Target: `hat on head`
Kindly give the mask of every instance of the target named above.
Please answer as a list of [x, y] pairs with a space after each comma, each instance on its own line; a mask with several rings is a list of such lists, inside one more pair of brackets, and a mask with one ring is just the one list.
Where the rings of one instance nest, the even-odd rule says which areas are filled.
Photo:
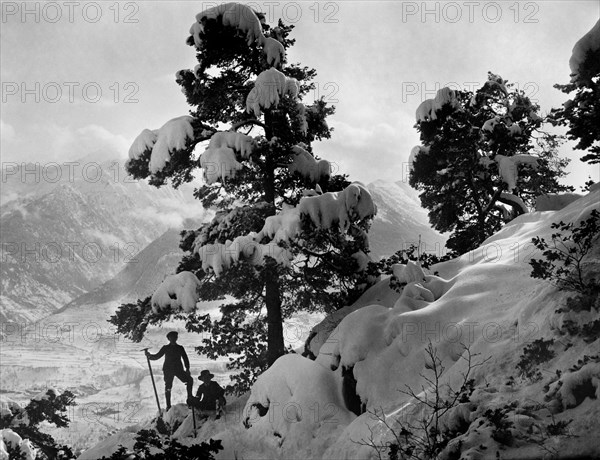
[[210, 371], [205, 369], [206, 370], [202, 370], [198, 378], [200, 380], [201, 380], [205, 377], [213, 378], [215, 376]]
[[177, 338], [178, 337], [178, 333], [175, 331], [171, 331], [166, 335], [167, 339], [171, 339], [169, 338], [174, 337]]

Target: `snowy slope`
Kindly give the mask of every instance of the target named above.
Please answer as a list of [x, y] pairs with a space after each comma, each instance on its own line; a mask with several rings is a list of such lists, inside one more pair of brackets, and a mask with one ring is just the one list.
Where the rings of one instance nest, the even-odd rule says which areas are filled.
[[133, 302], [153, 294], [156, 289], [167, 275], [174, 273], [184, 253], [179, 248], [180, 230], [170, 229], [146, 246], [133, 260], [126, 264], [120, 272], [97, 288], [76, 298], [60, 309], [56, 313], [68, 312], [69, 309], [78, 308], [84, 305], [100, 304], [117, 300], [121, 302]]
[[407, 248], [412, 244], [417, 245], [420, 238], [422, 249], [440, 256], [445, 253], [444, 246], [448, 235], [443, 235], [432, 229], [429, 223], [427, 211], [421, 207], [417, 192], [406, 183], [401, 181], [393, 182], [379, 180], [367, 185], [378, 208], [378, 212], [373, 221], [369, 234], [369, 242], [374, 260], [390, 255], [403, 248]]
[[[571, 366], [585, 355], [599, 355], [599, 338], [588, 344], [577, 336], [559, 336], [555, 329], [564, 318], [554, 312], [572, 294], [558, 291], [547, 282], [530, 278], [529, 259], [538, 255], [530, 243], [533, 236], [548, 237], [553, 231], [549, 224], [562, 220], [579, 222], [600, 206], [600, 191], [595, 191], [559, 211], [538, 212], [520, 216], [470, 254], [434, 267], [442, 278], [427, 283], [437, 298], [432, 301], [416, 300], [407, 287], [402, 295], [392, 295], [385, 282], [376, 285], [361, 302], [367, 304], [346, 316], [321, 348], [316, 362], [297, 355], [283, 358], [260, 378], [249, 395], [231, 405], [225, 419], [206, 423], [198, 434], [197, 440], [222, 439], [225, 449], [217, 458], [307, 458], [358, 459], [377, 458], [375, 450], [360, 443], [370, 438], [376, 443], [384, 444], [392, 439], [389, 431], [369, 412], [356, 417], [343, 406], [342, 368], [352, 368], [358, 394], [369, 411], [383, 410], [392, 428], [397, 417], [406, 422], [415, 422], [421, 409], [412, 398], [398, 391], [408, 385], [417, 392], [427, 385], [422, 375], [430, 375], [423, 350], [431, 342], [445, 368], [441, 382], [455, 385], [466, 368], [462, 343], [480, 360], [489, 359], [474, 370], [475, 388], [470, 403], [463, 403], [443, 420], [446, 425], [464, 425], [460, 441], [463, 458], [540, 458], [551, 453], [556, 458], [592, 458], [600, 455], [600, 440], [597, 436], [600, 417], [600, 364], [591, 362], [577, 370]], [[519, 376], [516, 366], [525, 347], [538, 338], [554, 338], [555, 357], [540, 365], [541, 381], [531, 382]], [[494, 429], [482, 414], [489, 408], [504, 408], [514, 439], [510, 446], [501, 446], [493, 439]], [[550, 421], [550, 413], [556, 422], [572, 420], [567, 431], [579, 437], [547, 436], [541, 445], [535, 443]], [[600, 272], [600, 240], [586, 261], [587, 273]], [[187, 443], [192, 442], [189, 417], [177, 433]], [[116, 439], [103, 446], [103, 452], [110, 452], [118, 443]], [[269, 409], [261, 415], [256, 407]]]

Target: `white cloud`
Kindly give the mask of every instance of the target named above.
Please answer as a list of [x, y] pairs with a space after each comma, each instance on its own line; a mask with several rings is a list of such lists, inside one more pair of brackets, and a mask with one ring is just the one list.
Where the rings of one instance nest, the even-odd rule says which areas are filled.
[[412, 116], [401, 112], [397, 112], [392, 114], [388, 114], [385, 122], [369, 122], [365, 121], [352, 124], [337, 120], [331, 122], [331, 126], [335, 128], [331, 139], [315, 145], [316, 154], [334, 163], [334, 172], [339, 174], [348, 173], [351, 180], [357, 180], [367, 183], [380, 179], [397, 181], [405, 178], [406, 173], [404, 165], [408, 160], [410, 150], [418, 141], [418, 134], [412, 126], [414, 122]]
[[89, 142], [89, 153], [99, 150], [107, 150], [107, 153], [116, 154], [121, 157], [125, 157], [129, 147], [129, 142], [124, 136], [115, 134], [100, 125], [91, 124], [79, 129], [76, 132], [80, 141], [83, 141], [85, 147]]
[[51, 124], [40, 127], [38, 131], [42, 132], [48, 140], [48, 147], [44, 152], [44, 156], [43, 160], [62, 161], [72, 160], [84, 157], [91, 154], [96, 154], [106, 159], [125, 158], [129, 146], [129, 142], [124, 136], [113, 133], [104, 127], [96, 124], [91, 124], [78, 128], [73, 128], [69, 126], [62, 126], [55, 124]]

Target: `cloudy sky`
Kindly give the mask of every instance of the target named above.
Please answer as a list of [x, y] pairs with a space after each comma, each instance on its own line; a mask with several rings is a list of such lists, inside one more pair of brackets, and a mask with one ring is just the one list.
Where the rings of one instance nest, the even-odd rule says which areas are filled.
[[[251, 6], [266, 13], [269, 24], [280, 18], [295, 25], [296, 46], [288, 52], [288, 60], [313, 67], [318, 70], [317, 91], [304, 101], [323, 96], [337, 107], [337, 114], [329, 120], [335, 131], [332, 139], [315, 147], [316, 153], [338, 164], [339, 171], [349, 173], [352, 179], [368, 182], [378, 179], [400, 180], [406, 177], [406, 163], [411, 147], [419, 143], [414, 127], [414, 111], [423, 99], [431, 98], [441, 86], [471, 89], [481, 86], [489, 70], [513, 82], [540, 105], [544, 114], [567, 98], [551, 85], [569, 81], [568, 61], [574, 44], [600, 18], [600, 1], [561, 1], [525, 2], [345, 2], [252, 2]], [[2, 2], [1, 63], [2, 96], [1, 127], [2, 162], [63, 162], [101, 153], [108, 158], [125, 157], [130, 143], [143, 128], [158, 128], [168, 119], [187, 113], [188, 107], [174, 79], [175, 71], [196, 65], [194, 49], [184, 43], [196, 14], [217, 2]], [[600, 167], [581, 164], [570, 143], [563, 147], [562, 153], [573, 158], [568, 183], [580, 186], [588, 176], [600, 181]]]

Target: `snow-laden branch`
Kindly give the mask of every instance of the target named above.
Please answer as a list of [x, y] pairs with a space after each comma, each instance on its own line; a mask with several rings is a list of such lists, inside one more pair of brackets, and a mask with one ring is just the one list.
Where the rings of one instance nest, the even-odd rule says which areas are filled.
[[264, 258], [268, 256], [274, 259], [276, 263], [289, 267], [291, 263], [292, 255], [288, 249], [280, 246], [274, 241], [264, 244], [259, 244], [256, 232], [252, 232], [246, 235], [236, 237], [233, 241], [227, 240], [225, 244], [218, 243], [205, 245], [199, 247], [195, 245], [194, 249], [198, 254], [202, 262], [202, 269], [207, 272], [210, 268], [218, 277], [225, 270], [243, 260], [253, 265], [259, 266], [264, 264]]
[[499, 172], [502, 179], [507, 185], [508, 192], [511, 193], [515, 190], [518, 177], [518, 165], [529, 165], [534, 169], [538, 169], [538, 157], [526, 154], [519, 154], [509, 157], [503, 155], [497, 154], [494, 158], [498, 166]]
[[38, 451], [28, 439], [23, 439], [17, 433], [10, 429], [7, 428], [0, 430], [0, 458], [5, 459], [9, 458], [7, 446], [11, 447], [18, 456], [20, 454], [22, 459], [27, 460], [35, 460]]
[[297, 97], [299, 90], [299, 84], [296, 79], [287, 77], [281, 72], [274, 68], [271, 68], [260, 73], [256, 79], [254, 87], [249, 93], [246, 100], [246, 109], [248, 113], [253, 113], [256, 118], [260, 117], [261, 109], [265, 109], [274, 108], [278, 106], [280, 98], [288, 93], [293, 99]]
[[369, 192], [364, 185], [358, 182], [354, 182], [348, 186], [343, 191], [337, 192], [329, 192], [316, 196], [310, 196], [302, 198], [298, 205], [300, 213], [309, 216], [314, 225], [318, 228], [329, 229], [337, 225], [343, 232], [347, 231], [352, 221], [357, 220], [362, 220], [373, 216], [377, 213], [377, 208]]
[[176, 310], [181, 309], [186, 312], [194, 310], [199, 297], [197, 289], [200, 285], [200, 282], [194, 273], [187, 271], [183, 271], [178, 274], [167, 276], [154, 293], [151, 299], [151, 304], [154, 314], [161, 310], [170, 309]]
[[171, 151], [185, 149], [188, 145], [188, 140], [194, 140], [194, 132], [192, 124], [192, 117], [186, 115], [169, 120], [159, 130], [151, 130], [145, 129], [137, 136], [129, 150], [129, 158], [134, 159], [139, 159], [142, 154], [149, 149], [152, 149], [149, 165], [150, 172], [155, 173], [163, 169], [169, 161]]
[[[289, 267], [293, 256], [290, 250], [279, 244], [294, 241], [302, 230], [302, 216], [306, 215], [318, 229], [331, 229], [337, 226], [340, 231], [347, 231], [352, 221], [358, 221], [374, 216], [376, 212], [376, 207], [368, 190], [361, 183], [352, 183], [341, 192], [330, 192], [315, 196], [304, 196], [296, 207], [286, 205], [277, 215], [267, 217], [260, 232], [247, 234], [225, 242], [226, 243], [206, 244], [206, 235], [197, 235], [193, 250], [201, 257], [203, 271], [210, 269], [218, 276], [225, 270], [236, 264], [241, 260], [245, 260], [254, 265], [263, 265], [265, 256], [271, 256], [276, 262]], [[356, 259], [358, 263], [364, 265], [364, 258], [357, 254]], [[260, 244], [266, 238], [270, 238], [270, 243]]]
[[585, 62], [587, 53], [592, 53], [598, 51], [600, 48], [600, 20], [598, 20], [591, 30], [586, 33], [582, 38], [577, 41], [572, 51], [572, 56], [570, 57], [569, 64], [572, 76], [572, 81], [576, 81], [581, 71], [581, 68]]
[[248, 125], [256, 125], [262, 127], [264, 130], [265, 126], [264, 123], [260, 122], [259, 120], [253, 119], [247, 119], [249, 120], [244, 120], [236, 123], [231, 127], [231, 131], [236, 131], [242, 127]]
[[265, 36], [262, 30], [261, 21], [257, 15], [249, 6], [232, 2], [221, 4], [203, 11], [196, 15], [196, 21], [191, 27], [189, 32], [193, 39], [194, 44], [198, 50], [202, 50], [202, 38], [207, 21], [215, 21], [220, 22], [223, 26], [236, 28], [240, 33], [244, 35], [248, 46], [257, 45], [262, 48], [267, 64], [273, 66], [278, 67], [285, 58], [285, 50], [282, 44], [274, 38]]
[[523, 200], [519, 197], [511, 193], [501, 192], [497, 200], [503, 203], [507, 204], [517, 211], [517, 214], [524, 214], [529, 212], [527, 207]]
[[208, 146], [204, 152], [200, 155], [200, 165], [203, 170], [204, 181], [209, 185], [220, 180], [223, 182], [230, 177], [235, 177], [237, 171], [242, 170], [242, 165], [236, 159], [236, 151], [242, 159], [249, 159], [251, 155], [256, 147], [256, 141], [250, 136], [233, 131], [228, 131], [224, 132], [217, 132], [212, 135]]
[[314, 183], [318, 183], [323, 179], [331, 175], [331, 164], [326, 160], [317, 160], [307, 151], [298, 145], [292, 147], [294, 154], [293, 161], [287, 166], [290, 173], [297, 173]]
[[419, 105], [416, 111], [416, 121], [421, 122], [431, 120], [436, 120], [437, 118], [436, 112], [442, 109], [444, 105], [448, 104], [457, 109], [461, 107], [456, 97], [455, 91], [447, 87], [439, 89], [434, 99], [427, 99]]

